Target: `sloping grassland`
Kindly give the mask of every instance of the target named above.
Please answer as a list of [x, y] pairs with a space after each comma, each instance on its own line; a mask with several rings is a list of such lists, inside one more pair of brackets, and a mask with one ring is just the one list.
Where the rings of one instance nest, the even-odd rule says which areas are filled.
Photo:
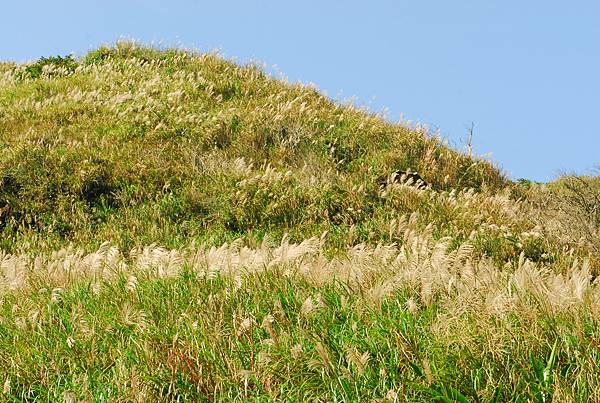
[[[566, 177], [552, 184], [511, 183], [489, 162], [454, 151], [422, 127], [393, 124], [372, 113], [332, 101], [313, 88], [271, 78], [255, 65], [240, 66], [212, 54], [150, 49], [126, 42], [92, 51], [83, 58], [51, 57], [28, 65], [0, 64], [0, 380], [6, 400], [211, 400], [264, 398], [278, 400], [430, 400], [493, 401], [521, 400], [600, 401], [600, 284], [596, 279], [600, 266], [600, 184], [597, 179]], [[380, 189], [377, 179], [398, 169], [418, 171], [430, 186], [425, 190], [394, 182]]]

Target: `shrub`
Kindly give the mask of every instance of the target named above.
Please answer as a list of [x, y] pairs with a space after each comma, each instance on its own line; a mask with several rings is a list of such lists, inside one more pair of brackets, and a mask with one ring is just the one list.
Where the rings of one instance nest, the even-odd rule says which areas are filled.
[[[28, 66], [19, 74], [18, 78], [23, 79], [38, 79], [45, 70], [48, 76], [52, 76], [68, 74], [74, 72], [78, 65], [78, 62], [74, 59], [73, 55], [68, 55], [64, 56], [59, 56], [43, 57], [34, 63]], [[43, 68], [50, 65], [50, 69], [45, 69]]]

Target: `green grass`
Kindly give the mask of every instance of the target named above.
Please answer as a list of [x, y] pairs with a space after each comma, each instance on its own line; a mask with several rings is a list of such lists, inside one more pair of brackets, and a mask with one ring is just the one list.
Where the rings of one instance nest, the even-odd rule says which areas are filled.
[[[450, 148], [424, 127], [390, 123], [376, 114], [330, 100], [314, 88], [273, 79], [257, 66], [233, 64], [217, 55], [120, 43], [93, 51], [81, 58], [50, 56], [28, 65], [0, 63], [0, 381], [3, 400], [129, 401], [250, 400], [387, 401], [600, 401], [597, 369], [600, 365], [600, 250], [598, 178], [566, 176], [550, 184], [509, 181], [494, 164]], [[429, 185], [424, 191], [405, 184], [378, 185], [378, 178], [400, 169], [416, 169]]]
[[88, 400], [194, 400], [266, 398], [291, 400], [308, 399], [358, 401], [397, 396], [407, 400], [446, 400], [481, 401], [542, 400], [560, 396], [582, 401], [598, 398], [597, 364], [600, 359], [598, 318], [589, 312], [579, 312], [579, 322], [566, 315], [551, 315], [538, 308], [523, 316], [477, 318], [477, 312], [452, 313], [444, 305], [444, 298], [438, 297], [426, 304], [421, 302], [419, 293], [407, 288], [393, 292], [379, 306], [370, 304], [347, 283], [336, 281], [319, 287], [301, 276], [288, 276], [278, 267], [265, 272], [245, 275], [239, 281], [229, 276], [204, 276], [188, 269], [168, 279], [119, 277], [94, 286], [88, 281], [61, 290], [46, 288], [7, 296], [0, 307], [3, 320], [0, 345], [9, 391], [5, 396], [19, 399], [57, 400], [69, 394]]
[[[3, 151], [0, 158], [0, 205], [5, 207], [1, 227], [4, 250], [14, 250], [21, 242], [36, 243], [37, 247], [55, 249], [70, 243], [98, 245], [109, 238], [125, 249], [153, 242], [177, 248], [192, 239], [217, 243], [240, 236], [262, 239], [266, 234], [279, 238], [286, 232], [297, 241], [326, 231], [342, 233], [352, 224], [360, 228], [361, 240], [366, 240], [368, 231], [385, 219], [381, 200], [377, 196], [376, 178], [398, 169], [418, 169], [435, 188], [501, 188], [507, 181], [489, 162], [472, 159], [445, 146], [425, 132], [391, 124], [374, 115], [334, 103], [311, 88], [271, 79], [255, 66], [238, 66], [213, 55], [194, 55], [179, 51], [158, 51], [124, 43], [115, 47], [98, 49], [77, 62], [71, 58], [48, 58], [30, 66], [7, 67], [0, 91], [3, 116], [0, 129]], [[279, 176], [289, 171], [289, 177], [239, 182], [263, 173], [268, 163]], [[40, 239], [24, 236], [33, 228]]]
[[[218, 277], [209, 280], [185, 272], [170, 281], [149, 279], [138, 282], [135, 290], [128, 292], [125, 278], [104, 285], [97, 296], [88, 284], [71, 287], [52, 303], [52, 291], [47, 290], [28, 296], [26, 308], [13, 300], [4, 300], [2, 314], [5, 321], [0, 340], [2, 348], [11, 351], [11, 393], [18, 399], [59, 399], [68, 391], [86, 399], [137, 398], [182, 400], [266, 397], [287, 399], [362, 400], [398, 393], [410, 400], [453, 399], [462, 396], [470, 400], [496, 401], [538, 399], [553, 392], [557, 381], [572, 382], [577, 400], [591, 399], [592, 387], [599, 387], [593, 376], [593, 363], [600, 359], [600, 353], [591, 343], [598, 338], [598, 323], [585, 314], [582, 331], [567, 317], [541, 318], [535, 347], [521, 337], [530, 333], [528, 319], [516, 317], [494, 323], [498, 332], [513, 332], [519, 335], [497, 358], [484, 350], [476, 343], [485, 335], [472, 334], [468, 344], [461, 340], [444, 340], [432, 335], [430, 328], [443, 310], [435, 304], [408, 312], [406, 301], [419, 296], [405, 291], [396, 292], [378, 309], [364, 307], [360, 297], [340, 284], [317, 288], [300, 280], [283, 278], [275, 271], [245, 278], [240, 287], [230, 278]], [[301, 315], [304, 300], [318, 294], [323, 304], [310, 315]], [[580, 356], [570, 355], [570, 348], [582, 352]], [[473, 319], [466, 315], [459, 319], [468, 323]], [[583, 384], [574, 383], [587, 373]], [[363, 365], [358, 357], [366, 356]]]

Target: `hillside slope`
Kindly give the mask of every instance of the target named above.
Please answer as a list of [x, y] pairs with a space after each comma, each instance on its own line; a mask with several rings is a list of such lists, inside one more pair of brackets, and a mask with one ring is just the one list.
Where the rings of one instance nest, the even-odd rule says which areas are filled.
[[[507, 184], [503, 176], [486, 161], [472, 159], [441, 144], [422, 130], [393, 125], [374, 115], [334, 103], [311, 88], [270, 79], [255, 66], [239, 66], [211, 54], [195, 55], [179, 51], [158, 51], [123, 43], [114, 48], [100, 48], [78, 61], [68, 58], [48, 58], [29, 66], [4, 66], [0, 84], [0, 139], [3, 149], [0, 159], [3, 248], [13, 250], [21, 234], [32, 229], [56, 248], [68, 240], [80, 244], [110, 240], [126, 249], [155, 241], [167, 246], [180, 246], [190, 239], [221, 241], [250, 234], [261, 237], [268, 231], [279, 239], [285, 231], [297, 240], [327, 231], [340, 232], [354, 225], [363, 239], [386, 218], [387, 207], [375, 195], [378, 177], [400, 169], [415, 169], [437, 189], [499, 189]], [[268, 181], [249, 179], [267, 173]]]
[[[423, 128], [391, 124], [380, 116], [332, 101], [313, 88], [269, 78], [259, 67], [238, 65], [211, 54], [145, 48], [128, 42], [92, 51], [82, 58], [52, 57], [23, 65], [0, 63], [0, 381], [3, 400], [128, 401], [283, 400], [352, 401], [600, 401], [600, 279], [600, 183], [598, 178], [564, 177], [551, 184], [511, 183], [490, 163], [449, 148]], [[425, 188], [383, 179], [396, 170], [416, 170], [429, 185]]]

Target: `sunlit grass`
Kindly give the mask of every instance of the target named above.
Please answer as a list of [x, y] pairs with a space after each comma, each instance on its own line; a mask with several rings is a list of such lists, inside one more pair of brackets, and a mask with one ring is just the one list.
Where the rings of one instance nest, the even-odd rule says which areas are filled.
[[[492, 163], [454, 150], [422, 125], [393, 124], [376, 114], [330, 100], [311, 87], [274, 80], [255, 65], [239, 66], [213, 54], [151, 49], [127, 42], [94, 51], [82, 58], [50, 57], [28, 65], [0, 63], [0, 388], [3, 400], [128, 401], [262, 400], [377, 401], [599, 401], [600, 333], [600, 235], [598, 228], [600, 191], [596, 178], [565, 177], [552, 184], [510, 183]], [[394, 170], [417, 170], [429, 186], [419, 188], [404, 183], [378, 183]]]
[[1, 267], [12, 291], [3, 298], [0, 349], [8, 353], [0, 357], [5, 373], [5, 395], [21, 399], [56, 399], [69, 394], [84, 399], [117, 399], [136, 400], [270, 397], [276, 399], [364, 400], [373, 398], [430, 400], [434, 398], [495, 400], [537, 399], [596, 400], [598, 389], [600, 290], [598, 282], [590, 283], [589, 264], [575, 265], [565, 274], [555, 274], [522, 258], [514, 271], [495, 267], [490, 260], [477, 258], [468, 243], [449, 253], [447, 242], [407, 231], [402, 248], [393, 244], [375, 246], [359, 245], [348, 249], [344, 257], [326, 258], [322, 250], [324, 238], [312, 238], [300, 244], [265, 245], [253, 250], [237, 242], [217, 248], [201, 248], [178, 251], [152, 247], [132, 252], [131, 259], [124, 259], [116, 248], [106, 245], [90, 256], [69, 249], [47, 257], [4, 256]]

